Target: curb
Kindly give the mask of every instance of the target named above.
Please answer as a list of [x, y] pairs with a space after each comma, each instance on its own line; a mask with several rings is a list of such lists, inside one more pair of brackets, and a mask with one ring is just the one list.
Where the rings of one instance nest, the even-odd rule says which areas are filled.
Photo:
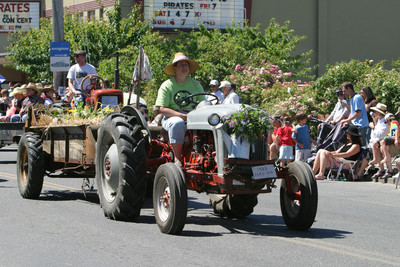
[[399, 174], [396, 174], [396, 175], [390, 178], [384, 179], [380, 179], [378, 178], [371, 181], [377, 183], [391, 184], [395, 185], [397, 181], [398, 178], [399, 180]]

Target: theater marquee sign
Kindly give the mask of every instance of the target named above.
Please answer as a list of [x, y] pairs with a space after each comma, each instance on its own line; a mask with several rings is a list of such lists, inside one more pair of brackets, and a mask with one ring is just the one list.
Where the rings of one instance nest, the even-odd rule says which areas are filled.
[[231, 22], [234, 21], [243, 27], [244, 17], [244, 0], [198, 0], [176, 1], [148, 0], [144, 0], [144, 11], [145, 19], [149, 21], [154, 28], [175, 29], [185, 29], [198, 28], [198, 23], [203, 24], [206, 28], [213, 29], [215, 28], [224, 29], [231, 25]]
[[40, 2], [24, 2], [4, 1], [0, 1], [0, 32], [12, 32], [20, 30], [26, 31], [30, 28], [39, 28], [40, 8]]

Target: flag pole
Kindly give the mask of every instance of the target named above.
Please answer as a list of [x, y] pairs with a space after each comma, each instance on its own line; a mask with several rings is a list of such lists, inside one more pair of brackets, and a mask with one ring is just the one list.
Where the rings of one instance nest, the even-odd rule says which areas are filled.
[[142, 74], [143, 56], [143, 49], [142, 45], [140, 45], [139, 50], [139, 79], [138, 83], [137, 90], [136, 96], [137, 94], [136, 103], [136, 108], [139, 109], [140, 91], [140, 82], [142, 78]]

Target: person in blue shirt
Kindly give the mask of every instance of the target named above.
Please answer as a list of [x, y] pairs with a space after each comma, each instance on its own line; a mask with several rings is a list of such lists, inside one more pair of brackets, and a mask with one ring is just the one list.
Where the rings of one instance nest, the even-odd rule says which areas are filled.
[[296, 119], [298, 123], [292, 135], [292, 140], [296, 143], [295, 150], [296, 150], [295, 155], [295, 160], [298, 160], [306, 162], [309, 157], [310, 157], [311, 153], [311, 140], [309, 132], [309, 128], [306, 124], [307, 120], [307, 115], [304, 113], [299, 113], [296, 115]]
[[368, 133], [367, 135], [369, 124], [368, 117], [363, 98], [359, 94], [355, 93], [354, 88], [351, 82], [345, 82], [342, 86], [343, 93], [346, 97], [350, 98], [350, 105], [346, 105], [350, 110], [350, 116], [346, 119], [341, 120], [341, 123], [345, 125], [351, 123], [355, 126], [359, 128], [359, 132], [362, 138], [363, 146], [366, 146], [369, 142]]

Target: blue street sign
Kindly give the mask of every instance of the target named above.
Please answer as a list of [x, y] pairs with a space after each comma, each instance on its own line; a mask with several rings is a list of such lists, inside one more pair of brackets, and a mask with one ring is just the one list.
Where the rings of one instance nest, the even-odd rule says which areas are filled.
[[69, 42], [51, 42], [50, 47], [50, 70], [54, 72], [66, 72], [69, 70], [70, 64], [70, 46]]
[[70, 43], [68, 42], [51, 42], [50, 47], [50, 56], [53, 57], [53, 56], [58, 57], [70, 57]]

